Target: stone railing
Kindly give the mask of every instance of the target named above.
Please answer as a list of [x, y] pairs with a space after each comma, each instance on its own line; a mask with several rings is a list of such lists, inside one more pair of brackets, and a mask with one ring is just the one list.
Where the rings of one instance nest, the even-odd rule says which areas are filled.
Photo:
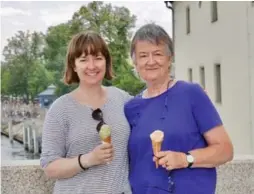
[[[2, 194], [52, 194], [53, 184], [54, 186], [54, 181], [48, 179], [40, 167], [38, 160], [31, 160], [29, 161], [16, 161], [6, 162], [2, 161], [1, 173], [2, 185], [1, 183]], [[237, 156], [233, 161], [219, 167], [218, 169], [218, 173], [217, 190], [216, 194], [254, 194], [254, 156]]]

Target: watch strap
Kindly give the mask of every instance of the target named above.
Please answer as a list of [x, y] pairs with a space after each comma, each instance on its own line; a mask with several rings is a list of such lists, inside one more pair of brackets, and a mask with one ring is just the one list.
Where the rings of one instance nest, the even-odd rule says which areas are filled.
[[[189, 162], [187, 159], [187, 158], [186, 159], [188, 163], [188, 164], [187, 168], [191, 168], [193, 164], [193, 162]], [[191, 156], [192, 156], [188, 151], [186, 154], [186, 158], [187, 157], [190, 155]]]

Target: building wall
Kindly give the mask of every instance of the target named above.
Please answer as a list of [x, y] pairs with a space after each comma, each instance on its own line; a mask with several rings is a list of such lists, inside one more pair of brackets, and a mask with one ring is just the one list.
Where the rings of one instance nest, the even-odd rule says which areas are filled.
[[[204, 66], [205, 72], [206, 89], [210, 98], [215, 104], [224, 122], [225, 127], [229, 133], [235, 147], [235, 152], [243, 154], [254, 154], [254, 130], [253, 126], [254, 118], [253, 114], [254, 88], [253, 76], [254, 56], [254, 29], [253, 31], [254, 18], [253, 13], [254, 7], [252, 7], [251, 2], [218, 2], [218, 21], [211, 23], [211, 2], [203, 2], [199, 8], [199, 2], [174, 2], [175, 30], [175, 55], [176, 78], [181, 79], [188, 80], [188, 68], [192, 68], [194, 82], [200, 82], [200, 77], [199, 70], [200, 66]], [[221, 64], [221, 76], [222, 98], [222, 103], [215, 103], [215, 63]], [[186, 8], [188, 5], [190, 9], [190, 33], [186, 35]]]
[[[251, 102], [250, 106], [251, 108], [250, 112], [252, 120], [251, 121], [252, 131], [253, 143], [254, 141], [254, 1], [252, 1], [251, 6], [247, 6], [248, 19], [248, 23], [249, 39], [251, 39], [247, 42], [249, 42], [249, 59], [250, 57], [249, 65], [250, 83], [250, 88], [253, 88], [251, 89], [250, 90], [250, 96]], [[254, 148], [253, 149], [254, 151]]]

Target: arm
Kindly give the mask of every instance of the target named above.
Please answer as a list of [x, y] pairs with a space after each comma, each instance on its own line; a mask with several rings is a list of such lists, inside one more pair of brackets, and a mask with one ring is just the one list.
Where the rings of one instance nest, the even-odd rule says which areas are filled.
[[225, 163], [233, 159], [233, 146], [231, 141], [223, 125], [220, 117], [216, 109], [210, 99], [199, 85], [194, 85], [191, 92], [192, 106], [194, 119], [195, 119], [198, 126], [200, 132], [205, 139], [208, 145], [206, 148], [198, 149], [189, 151], [194, 158], [194, 162], [192, 167], [200, 167], [211, 168]]
[[[40, 160], [42, 168], [43, 168], [47, 176], [51, 178], [58, 178], [65, 177], [65, 178], [78, 171], [74, 163], [73, 164], [74, 159], [66, 159], [65, 157], [67, 152], [65, 147], [66, 143], [66, 132], [68, 128], [64, 121], [64, 116], [63, 109], [64, 105], [60, 99], [57, 99], [52, 105], [48, 111], [44, 121], [43, 129], [42, 134], [42, 151]], [[66, 166], [66, 162], [70, 167], [70, 169], [76, 169], [76, 171], [72, 173], [68, 172], [73, 170], [67, 169], [61, 173], [68, 171], [65, 176], [59, 176], [59, 169]], [[65, 161], [63, 165], [61, 161]], [[58, 165], [54, 165], [55, 161]]]
[[[211, 168], [216, 167], [225, 163], [233, 159], [233, 146], [228, 135], [225, 130], [223, 126], [218, 126], [205, 133], [204, 136], [208, 144], [207, 148], [195, 149], [188, 152], [194, 157], [194, 162], [191, 168]], [[185, 153], [169, 151], [164, 151], [166, 152], [161, 152], [156, 155], [158, 157], [153, 159], [156, 161], [160, 157], [159, 164], [161, 165], [169, 170], [175, 169], [186, 168], [188, 164]], [[169, 162], [171, 164], [166, 164]]]
[[[79, 165], [78, 161], [78, 157], [73, 157], [75, 158], [61, 158], [51, 162], [44, 168], [44, 171], [47, 176], [48, 177], [54, 179], [59, 179], [70, 178], [74, 176], [80, 172], [82, 170]], [[83, 160], [87, 161], [89, 157], [88, 153], [87, 155], [83, 155]], [[87, 165], [86, 167], [91, 167]], [[86, 166], [84, 165], [83, 165], [84, 167]]]
[[[65, 147], [66, 141], [65, 141], [68, 127], [65, 123], [64, 114], [61, 108], [65, 106], [57, 100], [51, 107], [47, 114], [44, 122], [42, 138], [42, 143], [41, 164], [47, 176], [54, 179], [58, 179], [69, 178], [74, 176], [81, 171], [78, 161], [78, 156], [71, 158], [66, 158], [66, 154], [67, 152]], [[81, 163], [83, 167], [87, 168], [91, 167], [95, 165], [102, 164], [112, 160], [112, 156], [113, 152], [112, 149], [112, 145], [108, 144], [97, 146], [92, 152], [82, 155], [81, 159]]]
[[[189, 152], [194, 158], [193, 168], [203, 167], [204, 168], [211, 168], [225, 163], [233, 159], [233, 147], [230, 139], [227, 133], [222, 124], [222, 122], [217, 111], [209, 98], [205, 93], [201, 87], [197, 85], [193, 85], [190, 92], [190, 96], [193, 116], [197, 124], [200, 134], [204, 137], [206, 141], [208, 146], [204, 148], [192, 150], [189, 150]], [[185, 153], [177, 152], [167, 151], [165, 152], [161, 152], [156, 156], [160, 159], [159, 163], [165, 167], [169, 169], [186, 168], [188, 164]], [[167, 164], [169, 160], [169, 164]]]
[[[75, 158], [61, 158], [54, 161], [49, 164], [44, 170], [47, 176], [54, 179], [59, 179], [70, 178], [74, 176], [83, 170], [80, 166], [78, 162], [78, 157], [73, 157]], [[81, 157], [80, 162], [81, 160], [81, 165], [85, 168], [89, 168], [96, 165], [105, 164], [113, 160], [113, 154], [112, 145], [110, 144], [102, 144], [98, 146], [93, 150], [93, 151], [87, 154], [83, 154]]]
[[[204, 136], [208, 144], [208, 147], [202, 149], [198, 149], [190, 151], [191, 155], [195, 158], [192, 168], [198, 167], [211, 168], [225, 163], [233, 159], [233, 146], [228, 135], [223, 126], [219, 126], [205, 133]], [[185, 161], [185, 166], [189, 165], [187, 164], [186, 163], [186, 159]]]
[[123, 98], [124, 103], [126, 103], [134, 97], [127, 92], [123, 90], [116, 87], [115, 87], [120, 93], [122, 98]]

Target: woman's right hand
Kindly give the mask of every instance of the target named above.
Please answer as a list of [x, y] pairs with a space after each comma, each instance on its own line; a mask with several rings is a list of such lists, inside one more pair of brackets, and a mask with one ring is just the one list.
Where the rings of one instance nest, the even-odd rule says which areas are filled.
[[87, 159], [87, 165], [89, 166], [93, 166], [103, 164], [105, 164], [112, 161], [113, 159], [114, 152], [112, 144], [107, 143], [103, 143], [94, 148], [94, 150], [89, 153]]

